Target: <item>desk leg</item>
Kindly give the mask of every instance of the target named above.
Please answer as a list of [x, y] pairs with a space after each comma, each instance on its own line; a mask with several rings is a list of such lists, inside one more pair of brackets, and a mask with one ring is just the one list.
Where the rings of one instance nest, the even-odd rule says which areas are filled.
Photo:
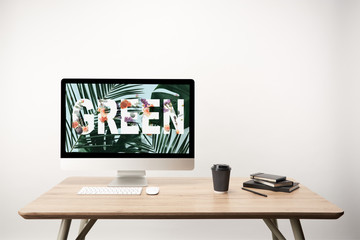
[[[276, 227], [277, 229], [278, 227], [277, 219], [271, 219], [271, 220]], [[274, 240], [278, 240], [278, 239], [274, 233], [272, 233], [272, 239]]]
[[[88, 222], [90, 220], [86, 219], [82, 219], [80, 222], [79, 230], [78, 234], [81, 234], [82, 231]], [[81, 239], [84, 240], [85, 240], [85, 238]]]
[[85, 237], [95, 223], [96, 223], [97, 219], [90, 219], [83, 228], [76, 239], [77, 240], [81, 240], [85, 239]]
[[66, 240], [68, 236], [69, 231], [71, 223], [71, 219], [62, 219], [62, 220], [59, 231], [57, 240]]
[[274, 235], [276, 236], [278, 240], [286, 240], [285, 238], [273, 222], [269, 219], [263, 219], [265, 223], [269, 228]]
[[299, 219], [290, 219], [290, 221], [293, 232], [295, 239], [296, 240], [303, 240], [305, 239], [304, 234], [302, 229], [301, 224]]

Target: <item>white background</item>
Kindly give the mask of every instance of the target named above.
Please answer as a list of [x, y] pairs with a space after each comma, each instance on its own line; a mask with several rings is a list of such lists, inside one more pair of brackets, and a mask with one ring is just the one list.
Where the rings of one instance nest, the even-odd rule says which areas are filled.
[[[77, 175], [95, 175], [113, 176], [116, 172], [65, 172], [60, 169], [60, 79], [67, 77], [137, 78], [192, 78], [196, 80], [196, 168], [190, 172], [149, 172], [150, 176], [209, 176], [212, 163], [228, 163], [233, 167], [232, 176], [246, 176], [257, 171], [283, 174], [294, 178], [345, 210], [344, 216], [337, 220], [304, 220], [302, 225], [308, 239], [360, 239], [359, 219], [360, 213], [359, 179], [360, 89], [359, 81], [360, 1], [258, 1], [254, 0], [184, 1], [155, 0], [123, 1], [49, 1], [1, 0], [0, 5], [0, 87], [1, 111], [0, 138], [1, 168], [0, 181], [0, 239], [56, 239], [60, 220], [24, 220], [16, 213], [19, 209], [68, 176]], [[231, 239], [270, 239], [270, 232], [261, 220], [181, 220], [113, 221], [108, 220], [97, 222], [87, 239], [216, 239], [220, 238]], [[292, 238], [289, 221], [281, 220], [280, 226], [286, 237]], [[72, 240], [77, 230], [73, 229], [69, 234]], [[76, 220], [72, 226], [79, 227]]]

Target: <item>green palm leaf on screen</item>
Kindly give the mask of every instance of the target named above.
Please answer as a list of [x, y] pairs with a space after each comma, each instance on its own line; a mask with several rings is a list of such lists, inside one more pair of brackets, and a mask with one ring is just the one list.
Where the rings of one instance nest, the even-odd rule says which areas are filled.
[[[77, 100], [86, 98], [90, 100], [96, 109], [98, 99], [111, 99], [117, 101], [125, 97], [134, 97], [138, 94], [142, 94], [143, 88], [138, 84], [130, 84], [132, 85], [124, 84], [66, 84], [66, 113], [67, 117], [66, 126], [66, 142], [65, 144], [67, 153], [75, 151], [80, 152], [102, 152], [106, 151], [119, 152], [124, 152], [127, 148], [126, 142], [139, 142], [141, 137], [133, 135], [124, 135], [110, 134], [107, 130], [104, 135], [97, 135], [97, 117], [94, 118], [95, 122], [95, 128], [90, 134], [84, 135], [78, 135], [72, 127], [72, 109]], [[85, 109], [85, 113], [96, 114], [94, 110], [89, 112]]]
[[[185, 85], [163, 84], [159, 84], [154, 90], [151, 96], [152, 99], [170, 99], [176, 111], [178, 109], [177, 102], [178, 99], [184, 99], [184, 105], [186, 106], [184, 109], [184, 127], [185, 131], [184, 134], [174, 134], [175, 130], [173, 128], [170, 132], [170, 134], [164, 134], [162, 129], [160, 135], [152, 135], [152, 142], [151, 146], [147, 146], [154, 152], [159, 153], [189, 153], [189, 137], [190, 109], [189, 110], [190, 102], [190, 89], [189, 85]], [[163, 112], [161, 111], [159, 115], [159, 119], [163, 119]], [[160, 126], [164, 127], [162, 122], [160, 120]]]
[[161, 130], [161, 134], [155, 135], [152, 136], [152, 145], [154, 149], [155, 149], [157, 153], [187, 153], [189, 149], [189, 131], [186, 135], [174, 134], [175, 130], [171, 130], [169, 135], [165, 135]]
[[[67, 113], [66, 130], [66, 152], [112, 152], [141, 153], [188, 153], [189, 149], [189, 132], [188, 127], [189, 109], [185, 108], [184, 112], [185, 122], [184, 126], [185, 130], [185, 134], [176, 134], [174, 129], [170, 130], [170, 134], [164, 134], [162, 128], [159, 134], [155, 134], [150, 137], [142, 133], [141, 126], [138, 124], [141, 134], [111, 134], [107, 127], [104, 134], [98, 134], [97, 128], [98, 124], [98, 117], [94, 118], [95, 129], [90, 134], [82, 135], [78, 135], [72, 127], [71, 117], [72, 113], [72, 109], [77, 100], [85, 98], [90, 100], [96, 109], [98, 99], [111, 99], [119, 102], [121, 98], [135, 98], [137, 94], [142, 94], [143, 88], [138, 84], [68, 84], [66, 87], [66, 109]], [[185, 86], [179, 86], [158, 84], [151, 96], [152, 99], [170, 99], [177, 110], [177, 99], [184, 99], [185, 105], [189, 107], [189, 89]], [[95, 110], [88, 111], [84, 109], [84, 114], [98, 114]], [[163, 112], [160, 111], [159, 119], [163, 119]], [[114, 119], [117, 125], [120, 126], [119, 119]], [[159, 125], [163, 127], [161, 121], [158, 121]]]
[[[184, 99], [184, 105], [186, 106], [184, 110], [184, 128], [185, 128], [189, 127], [190, 121], [190, 108], [189, 110], [190, 102], [190, 87], [189, 85], [185, 85], [163, 84], [159, 84], [154, 90], [151, 96], [152, 99], [170, 99], [175, 109], [177, 109], [177, 100], [180, 99]], [[163, 112], [160, 112], [160, 114], [159, 119], [163, 119]]]
[[131, 148], [134, 152], [155, 153], [187, 153], [189, 150], [189, 133], [181, 135], [175, 133], [175, 130], [171, 130], [169, 134], [164, 134], [163, 131], [160, 131], [160, 134], [155, 134], [150, 137], [143, 135], [144, 141], [137, 143], [131, 143]]

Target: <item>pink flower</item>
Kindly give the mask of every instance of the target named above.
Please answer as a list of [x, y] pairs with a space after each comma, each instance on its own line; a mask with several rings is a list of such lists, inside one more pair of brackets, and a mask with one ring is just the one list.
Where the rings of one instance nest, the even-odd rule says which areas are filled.
[[99, 120], [102, 122], [104, 122], [108, 120], [106, 115], [102, 115]]
[[79, 124], [77, 121], [73, 121], [75, 122], [72, 122], [72, 128], [76, 128]]
[[143, 112], [145, 116], [149, 117], [151, 113], [150, 112], [148, 107], [144, 108]]
[[165, 125], [164, 128], [166, 132], [169, 132], [170, 130], [170, 126], [169, 125]]
[[102, 114], [105, 114], [105, 108], [100, 108], [99, 106], [98, 111], [99, 112]]
[[125, 100], [122, 101], [120, 105], [121, 109], [124, 109], [128, 107], [131, 107], [131, 102], [129, 102], [129, 101], [125, 99]]

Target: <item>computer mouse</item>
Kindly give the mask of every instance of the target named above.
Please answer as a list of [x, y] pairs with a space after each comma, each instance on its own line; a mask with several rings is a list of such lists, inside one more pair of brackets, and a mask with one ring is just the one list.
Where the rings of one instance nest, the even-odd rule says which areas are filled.
[[146, 193], [149, 195], [157, 195], [159, 192], [159, 187], [147, 187], [146, 189]]

